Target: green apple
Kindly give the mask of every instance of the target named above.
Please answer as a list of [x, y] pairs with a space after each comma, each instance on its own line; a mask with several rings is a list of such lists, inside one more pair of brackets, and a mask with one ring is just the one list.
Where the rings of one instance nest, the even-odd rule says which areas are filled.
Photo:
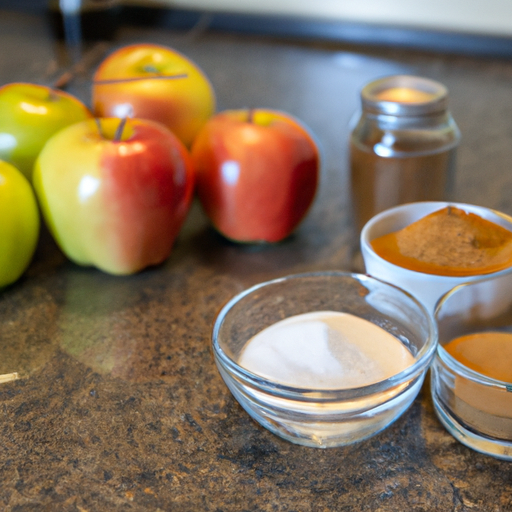
[[63, 91], [41, 85], [25, 83], [12, 83], [0, 87], [0, 159], [11, 163], [18, 169], [30, 180], [33, 172], [33, 165], [37, 156], [48, 139], [59, 130], [73, 123], [92, 117], [91, 113], [85, 105], [75, 97]]
[[0, 160], [0, 288], [4, 287], [15, 282], [25, 272], [31, 261], [38, 241], [40, 225], [39, 211], [34, 193], [30, 184], [23, 174], [10, 164]]

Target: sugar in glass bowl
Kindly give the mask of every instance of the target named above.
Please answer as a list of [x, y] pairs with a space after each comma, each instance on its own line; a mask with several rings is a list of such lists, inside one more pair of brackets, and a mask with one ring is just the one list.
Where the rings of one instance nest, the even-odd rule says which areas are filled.
[[[407, 410], [418, 394], [435, 351], [437, 340], [437, 329], [432, 314], [412, 296], [397, 287], [368, 276], [334, 271], [292, 275], [253, 286], [230, 300], [220, 312], [215, 322], [212, 335], [213, 352], [219, 372], [233, 395], [250, 416], [273, 433], [296, 444], [325, 448], [350, 444], [372, 436], [388, 426]], [[310, 379], [307, 386], [295, 381], [292, 385], [271, 376], [254, 373], [238, 363], [247, 345], [262, 330], [291, 317], [317, 312], [346, 313], [367, 321], [389, 333], [409, 354], [411, 362], [400, 371], [384, 379], [365, 385], [339, 388], [313, 384]], [[377, 343], [372, 337], [367, 343]]]

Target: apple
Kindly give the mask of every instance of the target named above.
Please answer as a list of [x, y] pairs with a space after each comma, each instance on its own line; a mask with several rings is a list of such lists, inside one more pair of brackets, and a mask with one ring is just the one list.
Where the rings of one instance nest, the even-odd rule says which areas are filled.
[[170, 48], [153, 44], [138, 44], [123, 47], [109, 55], [98, 67], [93, 77], [92, 98], [93, 111], [97, 117], [123, 117], [127, 116], [150, 119], [166, 125], [189, 148], [199, 130], [215, 111], [215, 97], [213, 89], [206, 75], [190, 60], [180, 53]]
[[0, 160], [0, 288], [4, 287], [13, 283], [25, 272], [31, 261], [38, 241], [40, 226], [39, 212], [36, 199], [31, 185], [25, 176], [12, 165]]
[[104, 118], [95, 120], [87, 120], [70, 126], [60, 131], [47, 142], [35, 163], [33, 183], [45, 221], [55, 240], [67, 257], [79, 265], [94, 266], [108, 273], [120, 275], [133, 274], [148, 266], [160, 264], [168, 257], [189, 209], [193, 195], [195, 176], [188, 151], [175, 135], [162, 125], [149, 120]]
[[228, 239], [239, 242], [278, 242], [289, 236], [305, 216], [313, 201], [318, 184], [320, 163], [319, 150], [313, 138], [300, 122], [288, 114], [270, 110], [256, 109], [252, 110], [227, 110], [212, 117], [199, 133], [192, 147], [191, 153], [197, 176], [197, 192], [203, 208], [215, 228]]
[[10, 162], [30, 180], [32, 175], [34, 161], [47, 140], [59, 130], [71, 124], [92, 117], [91, 113], [85, 105], [75, 97], [61, 90], [55, 89], [42, 85], [16, 82], [0, 87], [0, 159]]

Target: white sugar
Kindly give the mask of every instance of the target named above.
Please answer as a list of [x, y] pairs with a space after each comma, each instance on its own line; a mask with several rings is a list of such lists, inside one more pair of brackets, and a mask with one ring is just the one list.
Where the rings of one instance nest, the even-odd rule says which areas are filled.
[[396, 338], [383, 329], [370, 322], [350, 314], [327, 311], [319, 311], [290, 317], [265, 329], [249, 340], [242, 353], [239, 362], [241, 366], [252, 372], [280, 383], [303, 388], [343, 389], [362, 386], [383, 380], [403, 370], [413, 362], [414, 358], [404, 345]]

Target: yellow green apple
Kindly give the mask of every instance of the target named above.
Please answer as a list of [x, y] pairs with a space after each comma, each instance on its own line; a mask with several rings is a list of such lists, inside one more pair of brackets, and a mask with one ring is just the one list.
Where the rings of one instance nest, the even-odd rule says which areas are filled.
[[92, 117], [90, 111], [80, 100], [68, 93], [42, 85], [16, 82], [0, 87], [0, 159], [10, 162], [30, 180], [32, 175], [34, 161], [47, 140], [55, 133], [61, 129], [76, 122]]
[[95, 115], [99, 117], [123, 117], [128, 116], [154, 120], [167, 126], [188, 148], [199, 130], [215, 111], [215, 94], [209, 80], [200, 68], [187, 57], [173, 49], [155, 44], [137, 44], [120, 48], [108, 56], [98, 67], [93, 77], [92, 98], [92, 105]]
[[25, 176], [12, 165], [0, 160], [0, 288], [4, 287], [13, 283], [25, 272], [31, 261], [38, 241], [40, 225], [39, 213], [36, 198], [30, 184]]

